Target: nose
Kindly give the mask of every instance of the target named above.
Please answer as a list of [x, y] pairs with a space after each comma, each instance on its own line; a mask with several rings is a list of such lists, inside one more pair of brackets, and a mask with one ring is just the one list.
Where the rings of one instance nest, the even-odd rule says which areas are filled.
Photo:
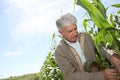
[[78, 35], [78, 31], [76, 30], [74, 30], [73, 33], [74, 36], [77, 36]]

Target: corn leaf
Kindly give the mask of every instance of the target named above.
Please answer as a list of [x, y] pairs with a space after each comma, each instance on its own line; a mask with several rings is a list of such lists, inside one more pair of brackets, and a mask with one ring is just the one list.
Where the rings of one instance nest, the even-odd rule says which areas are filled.
[[85, 9], [86, 9], [94, 23], [98, 26], [97, 27], [101, 29], [102, 28], [106, 28], [111, 26], [108, 22], [106, 18], [106, 16], [105, 18], [103, 14], [102, 16], [102, 13], [91, 3], [86, 0], [78, 0], [77, 3], [77, 4], [81, 6]]
[[118, 4], [114, 4], [111, 6], [118, 8], [120, 8], [120, 3]]

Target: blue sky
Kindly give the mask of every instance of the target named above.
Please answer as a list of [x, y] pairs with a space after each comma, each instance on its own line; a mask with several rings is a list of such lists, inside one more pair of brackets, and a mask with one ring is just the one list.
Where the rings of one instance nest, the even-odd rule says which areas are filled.
[[[78, 24], [79, 31], [81, 30], [82, 32], [83, 28], [79, 27], [80, 26], [82, 26], [81, 20], [82, 22], [84, 10], [80, 7], [76, 6], [75, 13], [73, 4], [74, 5], [73, 1], [75, 0], [0, 0], [0, 78], [5, 78], [5, 77], [21, 75], [30, 73], [39, 72], [42, 65], [47, 55], [50, 50], [51, 42], [52, 42], [51, 39], [52, 33], [57, 33], [56, 25], [55, 24], [55, 20], [61, 15], [68, 12], [73, 13], [79, 19]], [[103, 0], [104, 4], [106, 0]], [[115, 0], [117, 1], [119, 0]]]
[[36, 72], [39, 72], [42, 65], [47, 55], [50, 50], [51, 42], [52, 42], [51, 39], [52, 33], [57, 32], [56, 28], [55, 21], [59, 16], [67, 12], [69, 12], [73, 13], [73, 0], [0, 0], [0, 62], [0, 78], [12, 76], [19, 75]]

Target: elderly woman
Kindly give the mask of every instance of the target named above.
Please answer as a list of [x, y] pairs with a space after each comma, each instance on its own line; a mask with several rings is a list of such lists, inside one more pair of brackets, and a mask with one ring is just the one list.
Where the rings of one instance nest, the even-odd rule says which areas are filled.
[[[84, 66], [84, 62], [85, 63], [88, 61], [92, 62], [96, 61], [96, 57], [95, 50], [96, 49], [94, 43], [92, 39], [87, 33], [83, 33], [83, 32], [78, 33], [77, 28], [77, 24], [76, 26], [77, 21], [76, 17], [69, 13], [68, 13], [64, 15], [63, 15], [58, 19], [56, 21], [57, 28], [59, 33], [62, 35], [62, 39], [57, 47], [55, 51], [55, 57], [58, 64], [58, 65], [62, 71], [64, 75], [64, 79], [67, 80], [119, 80], [118, 77], [118, 71], [114, 69], [106, 69], [102, 71], [96, 71], [98, 70], [91, 72], [86, 72], [83, 66]], [[104, 56], [110, 60], [110, 61], [113, 60], [112, 63], [113, 63], [117, 66], [120, 67], [119, 64], [120, 64], [120, 60], [117, 54], [115, 54], [109, 50], [105, 49], [107, 48], [102, 47], [101, 49]], [[116, 57], [117, 55], [117, 58], [114, 58], [114, 56]], [[119, 62], [116, 62], [117, 61]]]

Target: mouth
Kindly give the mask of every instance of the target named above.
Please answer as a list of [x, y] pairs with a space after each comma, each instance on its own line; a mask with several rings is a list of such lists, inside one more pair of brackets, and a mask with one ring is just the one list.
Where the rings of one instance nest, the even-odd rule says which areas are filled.
[[74, 38], [78, 38], [78, 36], [74, 36]]
[[73, 39], [75, 42], [77, 40], [78, 36], [74, 36]]

